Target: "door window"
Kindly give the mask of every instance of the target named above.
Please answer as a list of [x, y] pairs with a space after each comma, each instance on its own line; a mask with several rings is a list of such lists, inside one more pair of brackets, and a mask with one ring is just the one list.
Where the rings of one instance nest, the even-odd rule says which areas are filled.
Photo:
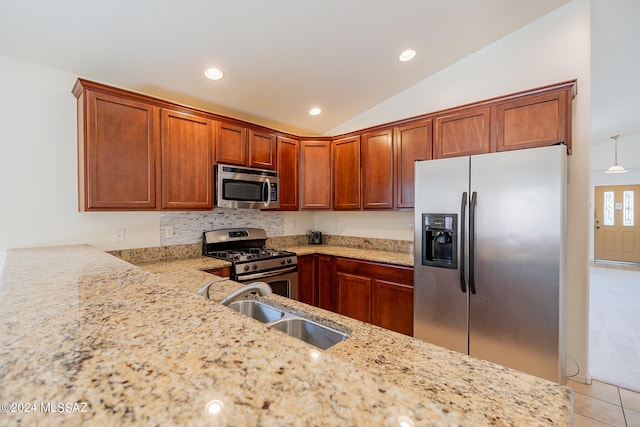
[[628, 191], [623, 191], [623, 226], [629, 226], [634, 227], [634, 190]]
[[614, 191], [604, 191], [604, 225], [609, 226], [613, 226], [615, 222], [614, 217], [615, 219], [614, 202]]

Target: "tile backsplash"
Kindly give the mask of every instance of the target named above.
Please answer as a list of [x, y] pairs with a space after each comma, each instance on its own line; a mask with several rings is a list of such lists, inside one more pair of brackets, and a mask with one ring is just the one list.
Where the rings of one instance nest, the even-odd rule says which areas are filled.
[[[198, 243], [202, 242], [202, 232], [212, 229], [243, 227], [255, 227], [265, 229], [268, 237], [284, 235], [284, 214], [280, 212], [263, 211], [256, 209], [237, 209], [217, 208], [213, 211], [193, 212], [160, 212], [160, 246], [180, 245]], [[167, 226], [172, 232], [172, 237], [167, 237]]]

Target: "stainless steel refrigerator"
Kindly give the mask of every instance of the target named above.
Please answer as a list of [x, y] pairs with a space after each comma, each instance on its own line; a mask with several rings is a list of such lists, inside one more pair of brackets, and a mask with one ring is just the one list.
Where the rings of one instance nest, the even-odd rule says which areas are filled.
[[566, 146], [556, 146], [415, 162], [415, 243], [414, 334], [416, 338], [564, 384], [565, 270]]

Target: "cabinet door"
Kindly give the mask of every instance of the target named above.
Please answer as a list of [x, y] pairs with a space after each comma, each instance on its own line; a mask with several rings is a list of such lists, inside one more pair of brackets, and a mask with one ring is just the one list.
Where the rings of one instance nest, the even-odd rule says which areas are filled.
[[396, 128], [395, 131], [395, 164], [396, 208], [414, 208], [414, 172], [416, 160], [428, 160], [432, 159], [432, 120], [420, 121]]
[[167, 110], [162, 110], [162, 133], [161, 138], [162, 160], [162, 209], [213, 209], [213, 183], [212, 164], [213, 124], [211, 120], [193, 115]]
[[497, 136], [496, 147], [497, 151], [502, 151], [552, 145], [564, 141], [570, 149], [570, 101], [570, 97], [566, 90], [561, 92], [529, 97], [496, 105], [496, 112]]
[[373, 321], [374, 324], [406, 335], [413, 336], [413, 286], [388, 280], [380, 279], [374, 279], [372, 311]]
[[328, 141], [302, 141], [300, 145], [300, 209], [331, 209], [331, 143]]
[[298, 274], [299, 300], [304, 303], [315, 306], [317, 306], [316, 288], [317, 290], [315, 262], [314, 263], [315, 255], [306, 255], [304, 256], [298, 256]]
[[227, 266], [226, 267], [214, 268], [216, 269], [202, 270], [210, 274], [212, 274], [221, 277], [225, 277], [229, 278], [230, 276], [230, 268], [231, 267]]
[[333, 257], [325, 255], [316, 255], [317, 265], [317, 305], [321, 308], [332, 311], [334, 311], [333, 294]]
[[216, 161], [220, 163], [247, 166], [247, 129], [241, 126], [223, 122], [218, 122], [216, 136]]
[[394, 205], [394, 163], [393, 136], [391, 128], [372, 133], [364, 134], [361, 141], [361, 164], [362, 186], [362, 205], [364, 209], [393, 209]]
[[120, 97], [87, 90], [78, 100], [79, 128], [79, 210], [118, 210], [157, 209], [157, 188], [159, 173], [158, 120], [158, 109], [150, 105]]
[[333, 197], [332, 201], [334, 210], [355, 210], [360, 209], [361, 205], [360, 200], [360, 136], [353, 136], [332, 141], [332, 179]]
[[336, 301], [336, 312], [365, 322], [371, 323], [372, 278], [358, 275], [337, 271], [335, 277]]
[[249, 130], [249, 142], [248, 146], [249, 150], [249, 161], [248, 165], [252, 167], [272, 170], [276, 169], [276, 136], [273, 134]]
[[283, 137], [278, 137], [277, 142], [277, 169], [279, 173], [280, 185], [280, 210], [298, 210], [298, 193], [299, 171], [299, 140]]
[[442, 116], [437, 116], [434, 123], [435, 129], [435, 149], [434, 158], [456, 157], [475, 154], [487, 153], [491, 151], [490, 107], [485, 107], [457, 112], [453, 112]]

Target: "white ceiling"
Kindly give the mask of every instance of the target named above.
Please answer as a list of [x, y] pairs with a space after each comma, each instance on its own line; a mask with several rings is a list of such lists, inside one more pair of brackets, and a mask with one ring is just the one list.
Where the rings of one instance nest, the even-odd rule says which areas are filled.
[[[0, 54], [59, 69], [90, 79], [146, 93], [299, 134], [322, 134], [464, 57], [559, 7], [569, 0], [285, 0], [57, 0], [0, 0]], [[226, 77], [218, 82], [208, 81], [202, 74], [211, 65], [223, 69]], [[398, 62], [397, 56], [407, 48], [418, 50], [417, 58], [407, 63]], [[312, 106], [322, 107], [323, 114], [311, 118], [307, 113]]]
[[[255, 0], [215, 1], [211, 0], [0, 0], [0, 53], [95, 80], [165, 98], [302, 135], [322, 134], [477, 50], [565, 4], [571, 0]], [[640, 66], [640, 2], [636, 0], [592, 0], [592, 143], [608, 143], [610, 135], [619, 134], [621, 146], [629, 135], [640, 135], [640, 84], [637, 77]], [[226, 76], [219, 82], [208, 81], [202, 72], [213, 65], [225, 70]], [[419, 53], [413, 61], [401, 64], [396, 58], [406, 48], [415, 48]], [[323, 114], [313, 118], [306, 113], [313, 105], [323, 108]]]

